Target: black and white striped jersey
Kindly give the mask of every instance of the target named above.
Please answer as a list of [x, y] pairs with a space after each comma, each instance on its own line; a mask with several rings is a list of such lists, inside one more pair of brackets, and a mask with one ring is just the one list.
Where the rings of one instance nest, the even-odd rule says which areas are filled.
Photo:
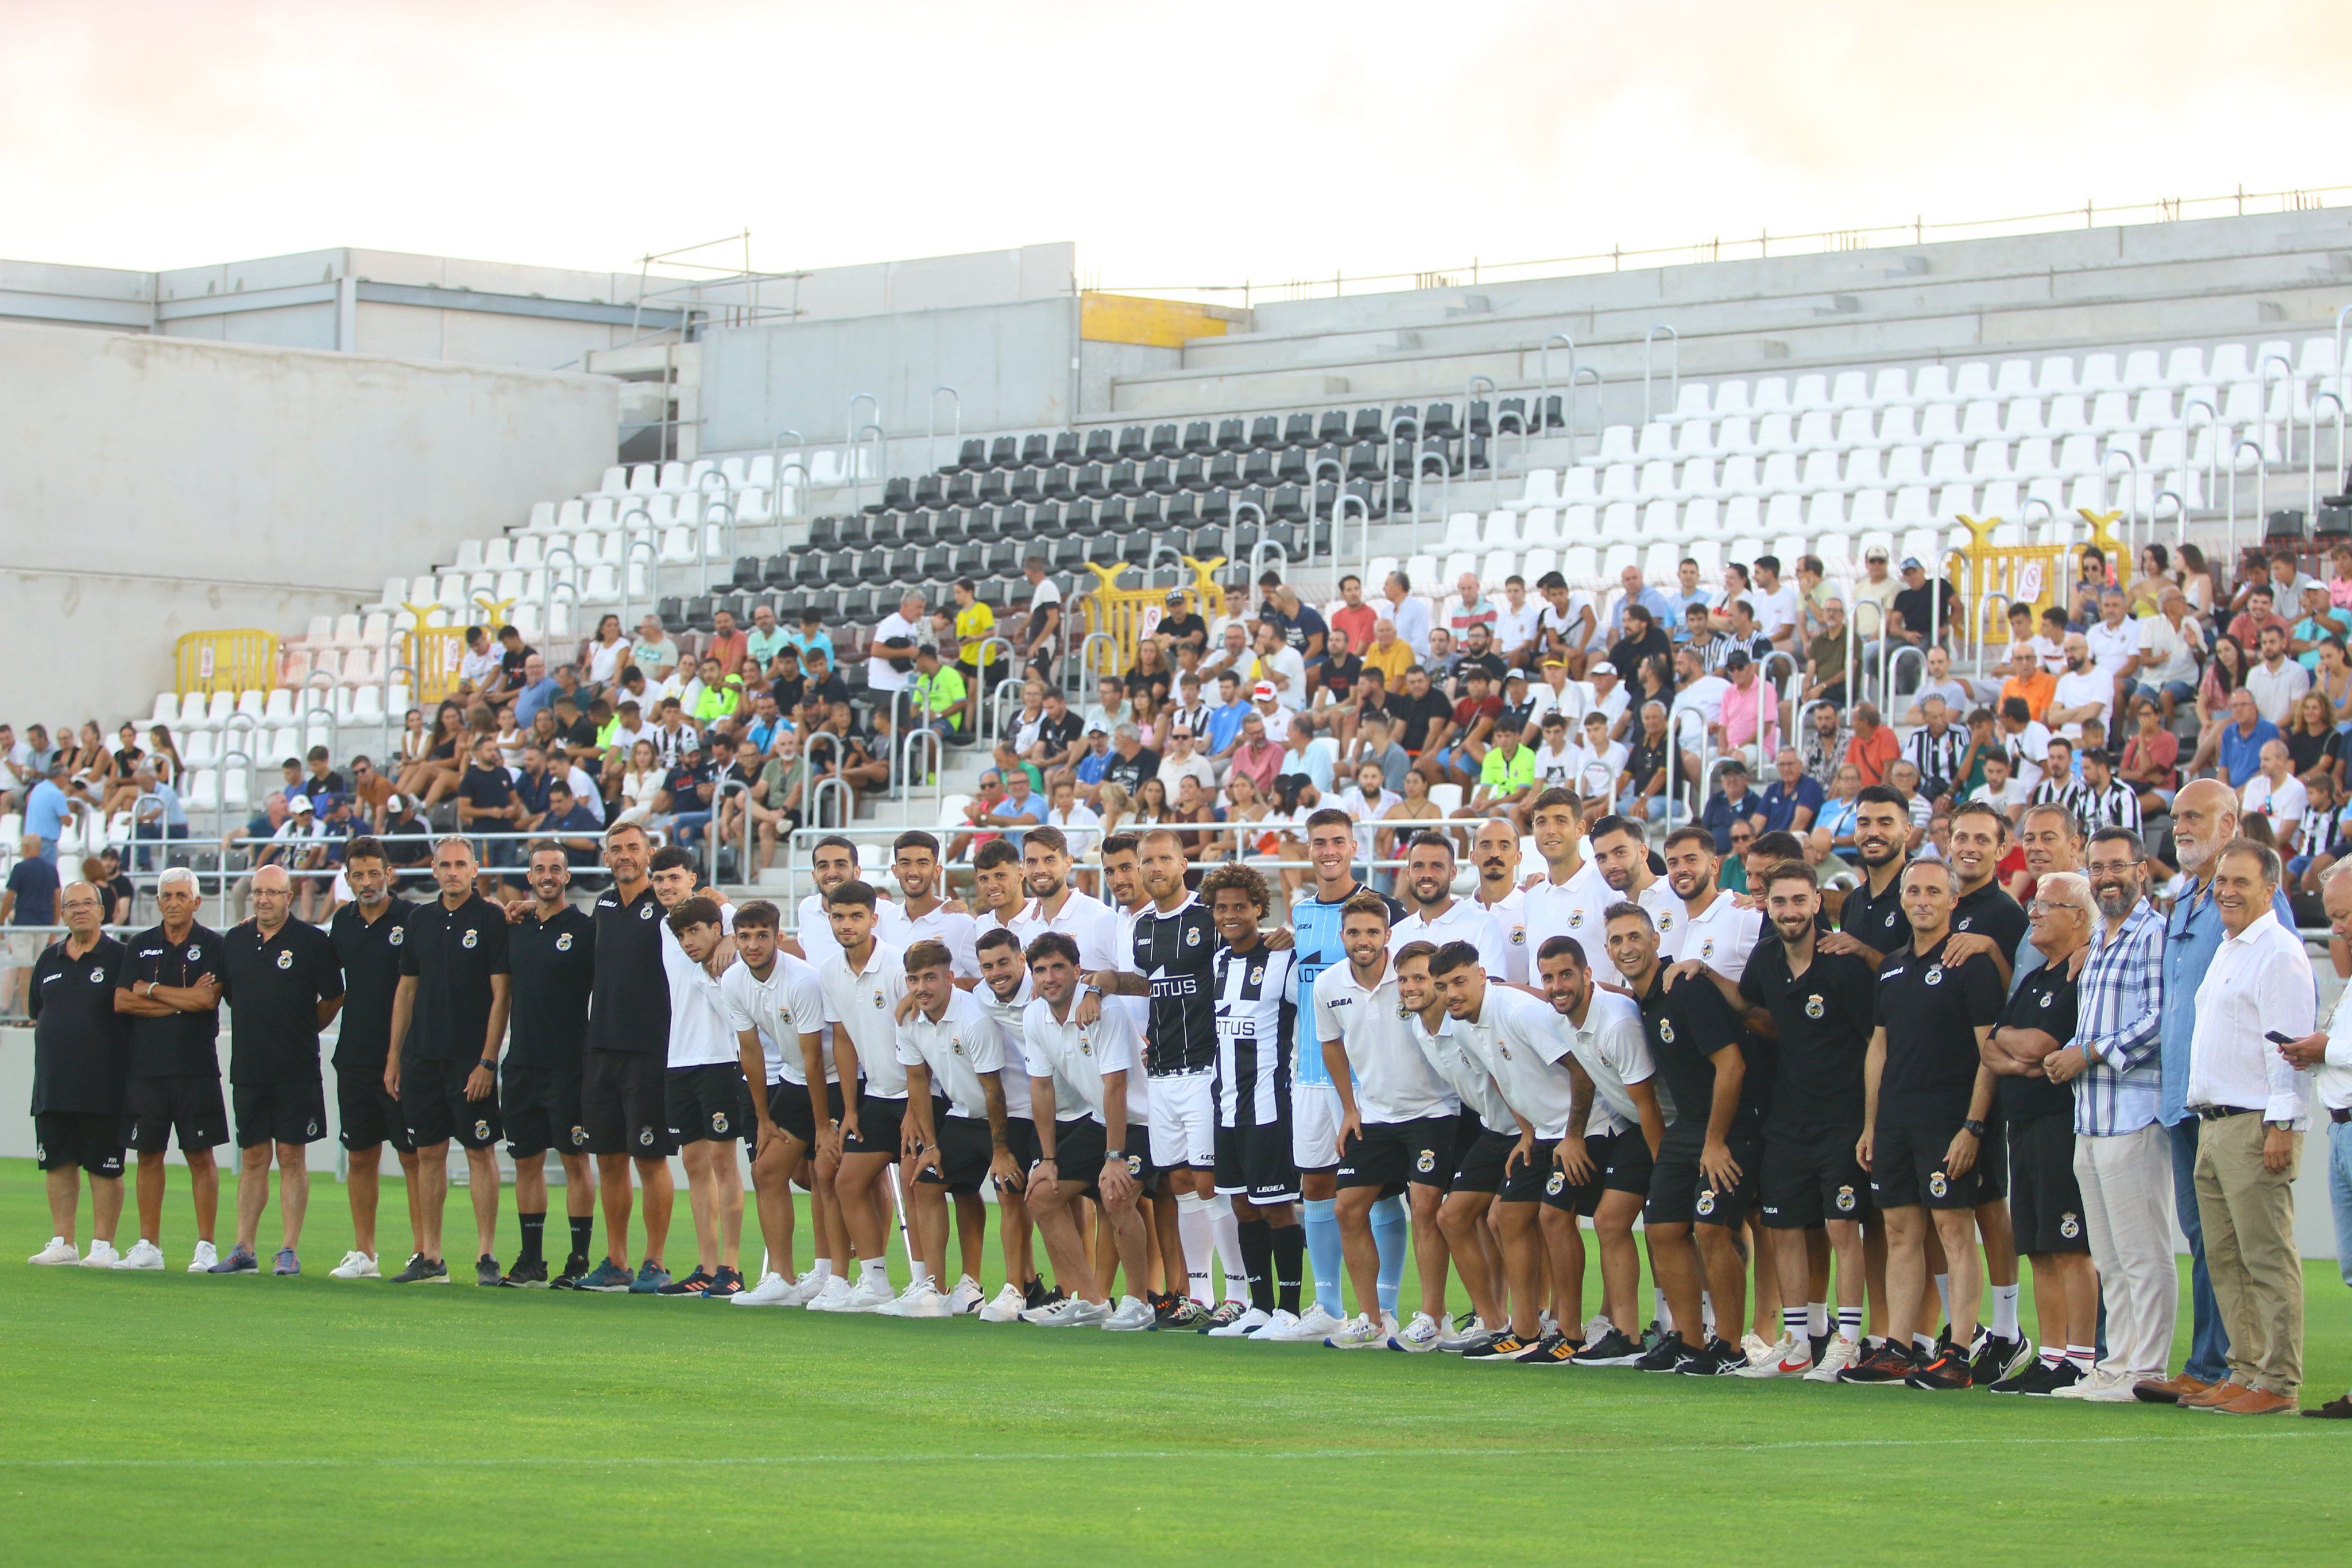
[[1226, 946], [1216, 956], [1215, 1017], [1218, 1051], [1218, 1106], [1220, 1125], [1274, 1126], [1287, 1119], [1290, 1099], [1290, 1069], [1297, 1010], [1289, 982], [1297, 957], [1295, 950], [1274, 951], [1262, 943], [1245, 953]]
[[1150, 995], [1146, 1067], [1151, 1076], [1174, 1076], [1209, 1071], [1216, 1065], [1217, 1051], [1213, 981], [1219, 942], [1208, 909], [1196, 896], [1189, 896], [1175, 911], [1164, 914], [1150, 904], [1135, 918], [1128, 967], [1149, 980]]

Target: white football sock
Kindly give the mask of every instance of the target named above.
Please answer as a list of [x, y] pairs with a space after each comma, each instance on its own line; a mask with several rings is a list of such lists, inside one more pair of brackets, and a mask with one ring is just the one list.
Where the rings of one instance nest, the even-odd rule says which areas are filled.
[[1934, 1275], [1934, 1281], [1940, 1305], [1943, 1321], [1948, 1324], [1951, 1319], [1950, 1277], [1948, 1272]]
[[1991, 1333], [1996, 1336], [2012, 1339], [2020, 1338], [2019, 1309], [2021, 1287], [2017, 1282], [2007, 1285], [1995, 1285], [1990, 1288], [1992, 1309]]
[[834, 1265], [830, 1259], [819, 1258], [813, 1260], [813, 1273], [815, 1281], [821, 1284], [830, 1281], [834, 1276]]
[[1206, 1307], [1217, 1304], [1209, 1261], [1214, 1248], [1211, 1203], [1196, 1195], [1187, 1193], [1177, 1197], [1180, 1243], [1183, 1250], [1190, 1298]]
[[888, 1283], [887, 1277], [887, 1260], [882, 1259], [868, 1259], [861, 1261], [861, 1283], [879, 1282], [885, 1285]]
[[1809, 1334], [1817, 1337], [1829, 1333], [1829, 1308], [1826, 1302], [1809, 1302], [1805, 1309], [1806, 1330]]
[[1654, 1319], [1663, 1333], [1670, 1334], [1675, 1332], [1675, 1325], [1663, 1289], [1654, 1288]]
[[2065, 1359], [2073, 1364], [2079, 1373], [2087, 1375], [2092, 1369], [2096, 1352], [2095, 1346], [2070, 1344], [2066, 1347]]
[[1224, 1299], [1244, 1300], [1247, 1298], [1247, 1265], [1241, 1249], [1237, 1221], [1229, 1196], [1219, 1195], [1209, 1200], [1213, 1239], [1223, 1273]]
[[1841, 1337], [1851, 1343], [1859, 1343], [1862, 1338], [1861, 1330], [1864, 1318], [1864, 1309], [1860, 1307], [1848, 1307], [1841, 1306], [1838, 1311], [1838, 1332]]

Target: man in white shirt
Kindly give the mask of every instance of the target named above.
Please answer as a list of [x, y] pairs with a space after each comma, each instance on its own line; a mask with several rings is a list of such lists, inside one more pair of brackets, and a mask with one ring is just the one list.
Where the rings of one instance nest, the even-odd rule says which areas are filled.
[[1392, 927], [1389, 938], [1391, 953], [1414, 941], [1425, 941], [1440, 947], [1450, 941], [1465, 940], [1477, 948], [1482, 961], [1492, 973], [1502, 974], [1508, 968], [1504, 934], [1490, 915], [1474, 901], [1456, 899], [1451, 890], [1457, 871], [1454, 840], [1443, 831], [1426, 831], [1413, 835], [1406, 854], [1406, 865], [1398, 881], [1409, 915]]
[[1158, 768], [1158, 777], [1163, 781], [1171, 802], [1174, 802], [1182, 777], [1193, 777], [1204, 800], [1215, 798], [1217, 782], [1213, 765], [1199, 751], [1199, 737], [1191, 725], [1180, 718], [1171, 727], [1168, 741]]
[[2259, 639], [2260, 660], [2245, 673], [2244, 687], [2253, 698], [2260, 716], [2284, 729], [2290, 725], [2295, 701], [2311, 686], [2312, 675], [2299, 662], [2288, 656], [2285, 632], [2276, 626], [2264, 627]]
[[1660, 962], [1670, 967], [1669, 987], [1704, 965], [1737, 985], [1762, 933], [1763, 914], [1717, 885], [1719, 862], [1711, 834], [1705, 828], [1687, 826], [1669, 833], [1663, 848], [1667, 869], [1664, 881], [1680, 902], [1682, 917], [1672, 934], [1660, 930], [1658, 946]]
[[[1022, 1177], [1006, 1140], [1007, 1106], [1001, 1078], [1006, 1064], [1006, 1043], [996, 1022], [971, 992], [957, 987], [950, 951], [944, 943], [925, 939], [906, 949], [907, 994], [911, 1005], [898, 1030], [898, 1054], [908, 1078], [911, 1180], [902, 1186], [916, 1254], [915, 1280], [884, 1314], [917, 1318], [944, 1318], [976, 1310], [985, 1298], [978, 1279], [988, 1208], [981, 1196], [983, 1185], [1018, 1184]], [[937, 1288], [945, 1277], [948, 1202], [954, 1203], [962, 1273], [951, 1295]]]
[[1503, 602], [1498, 607], [1494, 627], [1494, 644], [1510, 668], [1529, 669], [1534, 665], [1538, 621], [1543, 607], [1529, 599], [1525, 578], [1515, 573], [1506, 579]]
[[2243, 817], [2262, 817], [2269, 822], [2278, 852], [2284, 857], [2298, 854], [2303, 820], [2308, 810], [2308, 794], [2302, 781], [2293, 774], [2291, 756], [2285, 744], [2278, 739], [2266, 742], [2260, 752], [2261, 769], [2241, 790]]
[[2271, 904], [2284, 874], [2279, 855], [2268, 846], [2242, 837], [2220, 850], [2210, 886], [2225, 934], [2198, 989], [2186, 1104], [2200, 1121], [2194, 1185], [2212, 1288], [2230, 1337], [2227, 1380], [2180, 1403], [2246, 1416], [2294, 1409], [2303, 1373], [2303, 1273], [2294, 1237], [2293, 1188], [2306, 1120], [2306, 1075], [2279, 1047], [2314, 1032], [2315, 999], [2312, 970], [2300, 936], [2279, 922]]
[[1005, 1107], [1004, 1149], [1010, 1154], [1017, 1179], [995, 1186], [999, 1231], [1006, 1283], [976, 1314], [982, 1322], [1010, 1322], [1028, 1309], [1045, 1304], [1049, 1294], [1034, 1268], [1031, 1219], [1025, 1196], [1026, 1176], [1038, 1154], [1029, 1080], [1023, 1053], [1024, 1017], [1034, 992], [1020, 942], [1007, 931], [985, 934], [977, 944], [982, 979], [969, 993], [996, 1024], [1005, 1041], [1006, 1060], [999, 1079]]
[[698, 983], [733, 964], [732, 910], [711, 894], [696, 894], [694, 859], [672, 846], [655, 852], [651, 880], [657, 898], [667, 911], [661, 946], [671, 1013], [666, 1073], [668, 1122], [688, 1176], [698, 1258], [693, 1273], [657, 1287], [656, 1294], [732, 1298], [744, 1289], [738, 1264], [743, 1187], [734, 1145], [757, 1126], [736, 1037], [714, 988]]
[[[1524, 883], [1522, 908], [1528, 948], [1538, 953], [1551, 937], [1565, 936], [1597, 946], [1604, 910], [1621, 895], [1608, 885], [1598, 864], [1587, 855], [1583, 836], [1584, 803], [1580, 791], [1571, 787], [1541, 789], [1529, 804], [1530, 825], [1536, 849], [1544, 862], [1544, 871]], [[1605, 808], [1605, 795], [1596, 800]]]
[[1021, 858], [1022, 890], [1029, 899], [1017, 919], [1018, 933], [1025, 942], [1049, 930], [1069, 936], [1077, 944], [1082, 971], [1114, 967], [1122, 950], [1119, 915], [1108, 904], [1077, 889], [1072, 882], [1073, 859], [1067, 840], [1057, 829], [1041, 828], [1027, 834]]
[[[2337, 1242], [2338, 1268], [2352, 1284], [2352, 986], [2342, 991], [2326, 1030], [2303, 1037], [2279, 1048], [2287, 1062], [2311, 1073], [2321, 1107], [2328, 1113], [2330, 1196]], [[2323, 899], [2336, 939], [2352, 942], [2352, 864], [2333, 870], [2323, 885]], [[2305, 1411], [2305, 1415], [2332, 1419], [2352, 1419], [2352, 1393]]]
[[2052, 701], [2043, 715], [2043, 724], [2069, 740], [2079, 739], [2084, 723], [2095, 719], [2105, 728], [2110, 725], [2116, 690], [2112, 672], [2098, 667], [2084, 633], [2068, 633], [2063, 645], [2067, 667], [2055, 682]]
[[[833, 889], [859, 877], [857, 849], [847, 837], [835, 834], [820, 839], [812, 850], [812, 879], [817, 891], [803, 898], [796, 906], [796, 933], [780, 944], [782, 950], [801, 957], [814, 968], [821, 969], [826, 959], [839, 956], [840, 949], [833, 935], [826, 901]], [[877, 903], [877, 936], [891, 946], [902, 947], [913, 939], [904, 911], [887, 897]]]
[[[816, 1207], [815, 1264], [806, 1275], [793, 1273], [794, 1177], [817, 1145], [817, 1118], [810, 1083], [824, 1085], [827, 1135], [839, 1105], [825, 1058], [822, 994], [814, 970], [802, 960], [776, 950], [778, 910], [765, 900], [754, 900], [737, 912], [733, 929], [737, 961], [715, 981], [722, 1014], [734, 1030], [746, 1079], [764, 1085], [751, 1096], [756, 1133], [751, 1175], [758, 1218], [767, 1252], [767, 1268], [758, 1284], [732, 1298], [738, 1306], [803, 1306], [828, 1283], [825, 1201], [816, 1198], [817, 1180], [813, 1167], [808, 1174]], [[822, 1184], [829, 1199], [832, 1183]]]
[[940, 894], [940, 844], [935, 835], [915, 829], [900, 834], [893, 842], [893, 875], [901, 887], [904, 929], [892, 937], [892, 945], [910, 949], [918, 941], [935, 940], [946, 946], [959, 983], [968, 988], [979, 981], [979, 967], [973, 946], [979, 930], [971, 915], [951, 907]]
[[868, 688], [879, 692], [894, 692], [910, 689], [914, 682], [913, 659], [926, 619], [924, 594], [910, 590], [902, 596], [898, 611], [882, 618], [873, 631], [866, 665]]
[[2119, 685], [2137, 677], [2142, 671], [2141, 650], [2144, 639], [2140, 627], [2126, 617], [2126, 598], [2121, 589], [2110, 586], [2100, 594], [2100, 618], [2088, 626], [2084, 633], [2092, 659], [2101, 673]]
[[1472, 858], [1479, 879], [1470, 901], [1488, 915], [1500, 931], [1505, 941], [1506, 968], [1495, 973], [1515, 986], [1528, 984], [1531, 948], [1527, 936], [1524, 895], [1517, 884], [1520, 862], [1519, 837], [1514, 822], [1492, 818], [1480, 825], [1473, 837]]
[[2166, 588], [2159, 596], [2159, 612], [2137, 622], [2141, 637], [2139, 681], [2140, 690], [2156, 695], [2161, 706], [2165, 723], [2169, 726], [2178, 704], [2192, 701], [2201, 672], [2203, 630], [2191, 614], [2187, 597], [2178, 588]]
[[1753, 605], [1759, 631], [1780, 649], [1794, 649], [1799, 611], [1797, 589], [1780, 580], [1780, 562], [1772, 555], [1759, 555], [1752, 562], [1752, 587], [1748, 596]]
[[[1310, 725], [1302, 717], [1292, 717], [1286, 727], [1286, 746], [1277, 768], [1277, 775], [1297, 774], [1307, 777], [1319, 799], [1332, 791], [1337, 748], [1331, 740], [1316, 737]], [[1162, 776], [1166, 776], [1166, 763], [1162, 761]], [[1213, 791], [1204, 790], [1204, 800]]]
[[821, 1295], [812, 1305], [815, 1309], [873, 1312], [892, 1302], [882, 1218], [875, 1199], [876, 1185], [904, 1147], [908, 1085], [898, 1051], [897, 1003], [907, 994], [902, 950], [877, 938], [878, 896], [870, 885], [852, 879], [835, 887], [826, 894], [826, 911], [836, 951], [817, 967], [826, 1022], [834, 1027], [835, 1052], [842, 1087], [841, 1150], [836, 1186], [845, 1228], [861, 1275], [836, 1307]]
[[1685, 751], [1685, 768], [1693, 778], [1699, 774], [1697, 751], [1709, 733], [1721, 724], [1724, 695], [1731, 689], [1731, 683], [1721, 675], [1706, 672], [1697, 654], [1686, 647], [1675, 656], [1679, 685], [1669, 709], [1669, 733]]
[[1396, 570], [1383, 582], [1382, 601], [1374, 606], [1376, 612], [1394, 622], [1397, 635], [1408, 643], [1418, 659], [1429, 657], [1429, 636], [1433, 624], [1433, 613], [1427, 600], [1412, 595], [1409, 575]]
[[1308, 695], [1303, 655], [1286, 644], [1278, 627], [1272, 622], [1258, 622], [1255, 651], [1254, 683], [1274, 685], [1278, 704], [1286, 710], [1298, 711], [1307, 706]]
[[[1065, 779], [1057, 780], [1050, 794], [1051, 802], [1045, 823], [1061, 832], [1073, 860], [1084, 862], [1092, 852], [1099, 835], [1100, 817], [1092, 809], [1076, 799], [1075, 781]], [[1163, 757], [1160, 776], [1168, 777], [1170, 761]], [[1084, 873], [1091, 886], [1092, 870]], [[1205, 759], [1192, 758], [1206, 766]]]
[[1570, 588], [1560, 572], [1546, 573], [1537, 586], [1545, 603], [1538, 617], [1538, 638], [1543, 658], [1559, 658], [1571, 675], [1580, 668], [1600, 640], [1599, 619], [1591, 593]]

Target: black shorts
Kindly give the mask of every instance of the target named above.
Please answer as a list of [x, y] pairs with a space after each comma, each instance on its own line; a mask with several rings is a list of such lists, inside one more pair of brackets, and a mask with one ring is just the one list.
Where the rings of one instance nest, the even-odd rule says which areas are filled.
[[[1059, 1180], [1082, 1182], [1084, 1196], [1100, 1200], [1100, 1177], [1107, 1157], [1107, 1128], [1090, 1116], [1077, 1121], [1056, 1122], [1056, 1168]], [[1151, 1164], [1149, 1129], [1146, 1125], [1129, 1123], [1124, 1147], [1129, 1172], [1137, 1181], [1144, 1197], [1156, 1196], [1160, 1186], [1160, 1171]]]
[[1645, 1226], [1694, 1222], [1736, 1228], [1741, 1225], [1757, 1193], [1759, 1167], [1758, 1140], [1753, 1131], [1735, 1128], [1726, 1140], [1731, 1156], [1740, 1168], [1740, 1180], [1729, 1190], [1716, 1187], [1707, 1180], [1699, 1164], [1700, 1147], [1696, 1141], [1679, 1145], [1670, 1137], [1654, 1161], [1644, 1214]]
[[1385, 1197], [1402, 1193], [1409, 1183], [1446, 1189], [1458, 1165], [1458, 1141], [1463, 1124], [1475, 1128], [1475, 1119], [1447, 1114], [1393, 1123], [1366, 1123], [1343, 1151], [1335, 1179], [1339, 1188], [1374, 1186]]
[[660, 1055], [588, 1049], [583, 1053], [580, 1115], [587, 1134], [586, 1152], [606, 1155], [625, 1155], [643, 1160], [664, 1159], [676, 1151], [668, 1132], [666, 1061]]
[[403, 1066], [400, 1103], [411, 1137], [418, 1149], [454, 1140], [468, 1150], [489, 1148], [500, 1137], [502, 1126], [496, 1087], [479, 1101], [466, 1098], [465, 1084], [478, 1064], [476, 1061], [408, 1061]]
[[518, 1159], [539, 1157], [551, 1148], [562, 1155], [583, 1153], [588, 1136], [582, 1114], [582, 1077], [577, 1066], [503, 1066], [500, 1097], [509, 1154]]
[[229, 1141], [228, 1115], [217, 1073], [131, 1078], [124, 1085], [124, 1108], [130, 1148], [143, 1154], [163, 1153], [175, 1136], [181, 1150], [209, 1149]]
[[384, 1092], [382, 1070], [381, 1066], [370, 1069], [337, 1069], [339, 1141], [347, 1151], [377, 1147], [389, 1142], [398, 1153], [413, 1153], [415, 1149], [398, 1102]]
[[1872, 1206], [1868, 1174], [1862, 1170], [1853, 1152], [1862, 1132], [1860, 1124], [1805, 1125], [1769, 1132], [1764, 1141], [1759, 1194], [1761, 1224], [1769, 1228], [1818, 1228], [1831, 1221], [1860, 1220]]
[[1951, 1176], [1944, 1167], [1950, 1144], [1961, 1126], [1957, 1120], [1938, 1127], [1880, 1127], [1874, 1134], [1870, 1183], [1873, 1200], [1879, 1208], [1922, 1207], [1931, 1209], [1969, 1209], [1988, 1201], [1982, 1168], [1987, 1154], [2000, 1145], [1997, 1134], [1979, 1140], [1978, 1163], [1961, 1176]]
[[977, 1195], [989, 1181], [993, 1157], [993, 1145], [987, 1120], [956, 1116], [944, 1112], [944, 1102], [934, 1103], [934, 1126], [939, 1143], [940, 1161], [938, 1173], [927, 1167], [919, 1173], [917, 1181], [929, 1185], [944, 1185], [952, 1195]]
[[1254, 1205], [1277, 1205], [1297, 1201], [1300, 1183], [1294, 1159], [1292, 1129], [1287, 1114], [1273, 1124], [1244, 1124], [1216, 1128], [1214, 1185], [1217, 1194], [1243, 1197]]
[[[814, 1103], [807, 1086], [785, 1080], [767, 1086], [770, 1116], [783, 1132], [813, 1148], [815, 1139]], [[838, 1120], [840, 1105], [838, 1084], [826, 1083], [826, 1119], [829, 1124]]]
[[[1459, 1157], [1448, 1189], [1453, 1192], [1476, 1192], [1501, 1195], [1507, 1184], [1504, 1165], [1518, 1140], [1516, 1133], [1507, 1134], [1482, 1127]], [[1529, 1201], [1540, 1195], [1541, 1178], [1537, 1177], [1535, 1194], [1509, 1201]], [[1542, 1157], [1549, 1163], [1549, 1152], [1547, 1145]], [[1514, 1170], [1509, 1180], [1519, 1180]], [[1465, 1113], [1465, 1122], [1475, 1121]]]
[[308, 1082], [231, 1085], [237, 1147], [247, 1149], [271, 1143], [309, 1144], [325, 1137], [325, 1111], [322, 1084], [316, 1078]]
[[1978, 1161], [1980, 1203], [2000, 1200], [2008, 1197], [2011, 1189], [2010, 1155], [2006, 1124], [1997, 1106], [1987, 1119], [1987, 1134], [1979, 1142]]
[[1015, 1117], [1008, 1115], [1005, 1122], [1006, 1142], [1017, 1167], [1023, 1174], [1024, 1180], [1028, 1172], [1037, 1160], [1040, 1147], [1034, 1120], [1025, 1116]]
[[127, 1122], [120, 1113], [51, 1112], [35, 1115], [37, 1166], [42, 1172], [79, 1167], [96, 1176], [120, 1179], [124, 1170]]
[[2073, 1167], [2074, 1135], [2072, 1113], [2057, 1112], [2007, 1124], [2011, 1172], [2010, 1203], [2016, 1251], [2025, 1254], [2084, 1253], [2089, 1247], [2080, 1187]]
[[667, 1124], [671, 1141], [679, 1147], [703, 1141], [730, 1142], [756, 1136], [756, 1123], [740, 1066], [733, 1062], [700, 1064], [664, 1070]]
[[1595, 1214], [1604, 1193], [1611, 1191], [1631, 1192], [1647, 1198], [1653, 1161], [1641, 1128], [1634, 1125], [1612, 1134], [1587, 1134], [1582, 1144], [1593, 1170], [1590, 1178], [1582, 1183], [1571, 1183], [1558, 1164], [1550, 1164], [1542, 1184], [1542, 1200], [1548, 1206], [1586, 1218]]
[[845, 1137], [842, 1147], [844, 1155], [881, 1154], [896, 1161], [902, 1155], [904, 1126], [908, 1100], [865, 1093], [861, 1085], [857, 1107], [859, 1135], [854, 1139]]

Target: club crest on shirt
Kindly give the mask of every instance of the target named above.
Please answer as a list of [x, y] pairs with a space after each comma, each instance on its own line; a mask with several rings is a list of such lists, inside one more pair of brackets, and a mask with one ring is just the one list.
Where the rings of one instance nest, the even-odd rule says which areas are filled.
[[1584, 913], [1580, 908], [1570, 912], [1568, 922], [1568, 926], [1571, 931], [1580, 928], [1584, 920]]
[[404, 940], [404, 927], [395, 925], [389, 935], [387, 939], [389, 945], [396, 946], [402, 945]]
[[1514, 945], [1524, 946], [1526, 938], [1524, 928], [1519, 926], [1512, 926], [1508, 933], [1509, 941]]
[[1711, 959], [1715, 946], [1712, 938], [1703, 939], [1699, 956], [1703, 960]]
[[2040, 997], [2038, 1004], [2041, 1008], [2046, 1009], [2052, 1007], [2054, 999], [2054, 993], [2046, 991]]
[[1675, 1030], [1670, 1019], [1661, 1019], [1658, 1026], [1661, 1042], [1671, 1044], [1675, 1040]]
[[872, 997], [872, 1003], [875, 1009], [879, 1010], [886, 1006], [884, 995], [879, 991], [876, 991]]
[[1196, 946], [1200, 945], [1201, 934], [1198, 926], [1188, 926], [1184, 933], [1184, 939], [1186, 946]]
[[1940, 986], [1944, 976], [1943, 967], [1939, 965], [1930, 967], [1926, 972], [1923, 977], [1923, 984], [1931, 987]]
[[1928, 1184], [1929, 1195], [1939, 1199], [1948, 1195], [1948, 1183], [1946, 1176], [1941, 1170], [1931, 1174]]
[[1953, 930], [1964, 932], [1969, 931], [1973, 916], [1964, 917], [1953, 923]]
[[1834, 1200], [1835, 1206], [1840, 1212], [1852, 1212], [1856, 1205], [1856, 1195], [1853, 1185], [1844, 1185], [1839, 1188]]
[[1808, 997], [1804, 1008], [1805, 1015], [1810, 1019], [1818, 1020], [1823, 1018], [1825, 1011], [1824, 1002], [1822, 995], [1816, 994]]
[[461, 947], [470, 950], [478, 946], [478, 931], [472, 929], [467, 929], [463, 935], [461, 941]]
[[964, 1051], [960, 1036], [951, 1036], [950, 1042], [951, 1051], [960, 1056], [963, 1055]]
[[95, 984], [103, 984], [105, 977], [105, 971], [101, 968], [94, 968], [90, 973], [90, 981]]
[[1412, 1009], [1401, 1002], [1396, 1008], [1396, 1016], [1401, 1019], [1410, 1019], [1412, 1015]]
[[1657, 921], [1657, 928], [1661, 933], [1671, 932], [1675, 927], [1675, 917], [1671, 913], [1661, 915]]
[[278, 953], [276, 962], [276, 967], [282, 970], [290, 970], [293, 960], [293, 956], [289, 950]]
[[572, 937], [571, 933], [566, 932], [559, 935], [554, 945], [555, 950], [559, 952], [566, 952], [570, 950], [572, 945]]
[[648, 903], [641, 907], [639, 916], [640, 920], [649, 920], [654, 917], [655, 910], [655, 904]]
[[1423, 1149], [1418, 1155], [1416, 1161], [1416, 1170], [1423, 1175], [1434, 1171], [1436, 1161], [1433, 1150]]
[[1078, 1037], [1078, 1045], [1082, 1055], [1091, 1057], [1092, 1053], [1090, 1039], [1082, 1031]]
[[1254, 987], [1262, 986], [1265, 976], [1265, 968], [1262, 963], [1252, 967], [1248, 983]]
[[189, 961], [198, 961], [201, 957], [201, 947], [195, 945], [191, 945], [186, 951], [186, 956]]

